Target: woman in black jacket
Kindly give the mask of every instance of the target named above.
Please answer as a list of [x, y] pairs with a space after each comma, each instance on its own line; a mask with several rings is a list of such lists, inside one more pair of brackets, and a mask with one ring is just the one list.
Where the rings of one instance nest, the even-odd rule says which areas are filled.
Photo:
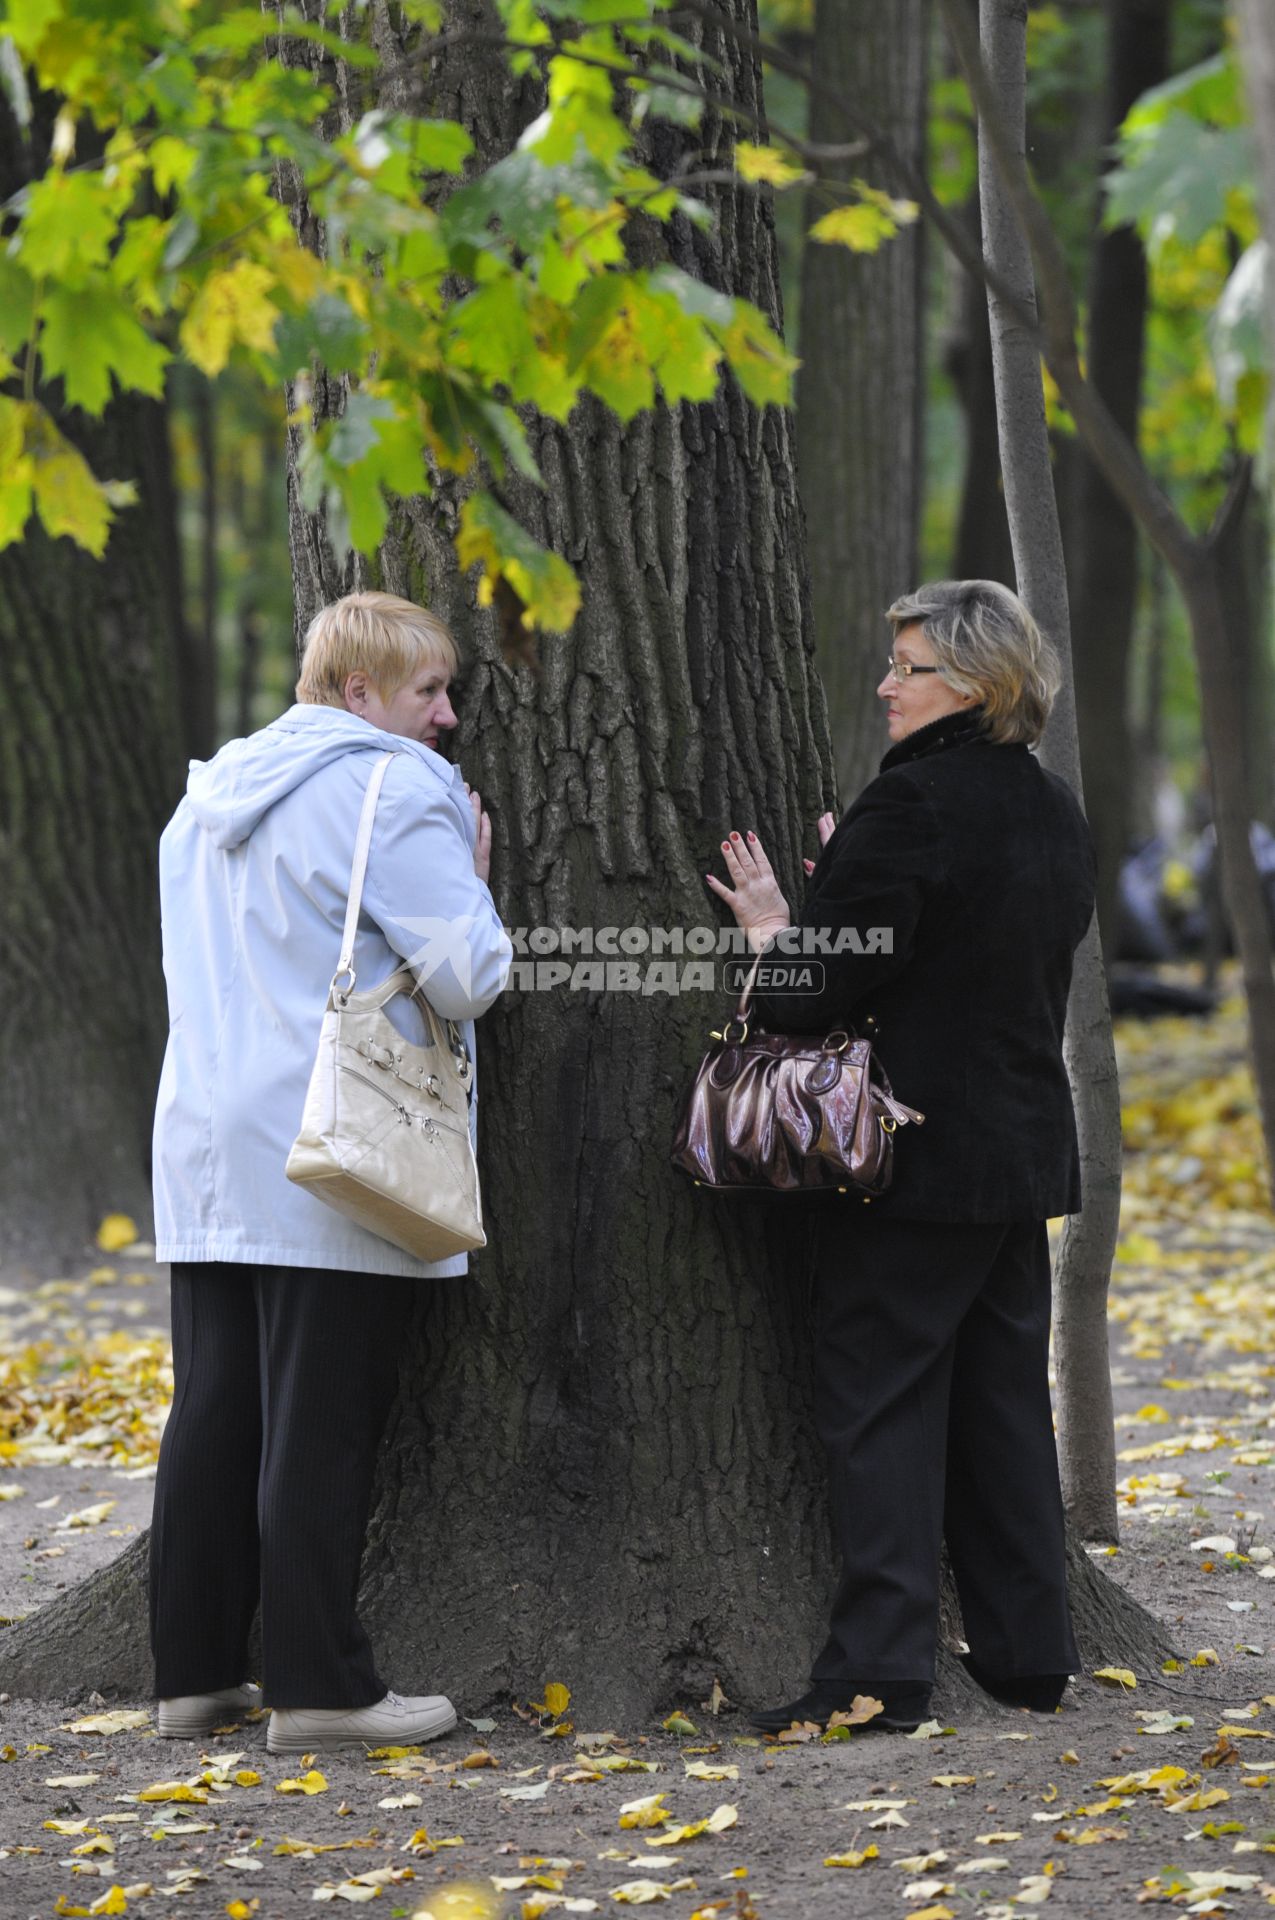
[[1078, 1661], [1067, 1608], [1062, 1510], [1047, 1375], [1051, 1277], [1045, 1220], [1081, 1206], [1076, 1136], [1062, 1043], [1073, 956], [1094, 911], [1094, 856], [1087, 824], [1073, 793], [1033, 757], [1059, 682], [1056, 655], [1016, 596], [992, 581], [928, 585], [890, 608], [895, 647], [880, 687], [892, 743], [879, 772], [838, 825], [818, 823], [823, 846], [795, 924], [756, 835], [735, 832], [722, 844], [731, 885], [708, 878], [760, 952], [784, 929], [857, 930], [861, 940], [823, 954], [820, 990], [757, 996], [756, 1013], [773, 1030], [814, 1031], [852, 1025], [873, 1037], [899, 1097], [925, 1114], [925, 1125], [896, 1138], [893, 1186], [878, 1200], [827, 1195], [816, 1222], [816, 1416], [829, 1461], [832, 1517], [844, 1564], [827, 1639], [803, 1698], [752, 1718], [767, 1730], [828, 1717], [865, 1693], [884, 1703], [872, 1727], [912, 1728], [925, 1716], [935, 1671], [940, 1543], [945, 1536], [959, 1591], [973, 1677], [1000, 1701], [1051, 1711]]

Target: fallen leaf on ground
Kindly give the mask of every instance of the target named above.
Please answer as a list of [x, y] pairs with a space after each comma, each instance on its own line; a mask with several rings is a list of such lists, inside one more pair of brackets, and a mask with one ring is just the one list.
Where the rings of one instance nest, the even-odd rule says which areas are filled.
[[651, 1795], [623, 1804], [620, 1809], [619, 1825], [623, 1829], [641, 1829], [657, 1827], [667, 1822], [671, 1817], [671, 1812], [663, 1807], [665, 1795], [661, 1793]]
[[460, 1847], [465, 1844], [463, 1838], [458, 1836], [436, 1839], [432, 1839], [428, 1834], [426, 1829], [421, 1827], [403, 1844], [401, 1850], [420, 1855], [429, 1854], [442, 1849]]
[[722, 1804], [708, 1817], [675, 1828], [671, 1828], [652, 1839], [648, 1844], [659, 1847], [674, 1845], [697, 1838], [706, 1833], [717, 1833], [728, 1830], [738, 1822], [738, 1810], [734, 1805]]
[[300, 1777], [287, 1779], [276, 1783], [274, 1790], [279, 1793], [312, 1796], [328, 1790], [328, 1782], [322, 1772], [312, 1768]]
[[93, 1733], [106, 1736], [150, 1725], [150, 1714], [144, 1710], [125, 1710], [121, 1709], [86, 1717], [71, 1723], [62, 1723], [62, 1730], [85, 1733]]
[[57, 1531], [63, 1531], [91, 1528], [100, 1525], [113, 1511], [117, 1504], [116, 1500], [110, 1499], [65, 1515], [59, 1523]]
[[855, 1695], [849, 1710], [835, 1712], [826, 1723], [829, 1731], [843, 1726], [848, 1728], [865, 1724], [885, 1711], [883, 1702], [871, 1695]]

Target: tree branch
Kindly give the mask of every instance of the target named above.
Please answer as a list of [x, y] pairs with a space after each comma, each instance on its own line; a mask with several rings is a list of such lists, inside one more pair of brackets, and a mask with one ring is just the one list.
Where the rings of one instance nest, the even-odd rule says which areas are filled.
[[1182, 571], [1197, 562], [1201, 543], [1145, 467], [1135, 447], [1083, 372], [1076, 344], [1078, 317], [1066, 261], [1048, 214], [1031, 183], [1026, 164], [1009, 137], [994, 86], [984, 64], [976, 27], [959, 0], [939, 0], [944, 22], [978, 110], [980, 125], [993, 153], [1009, 199], [1030, 246], [1039, 291], [1040, 321], [1031, 321], [1038, 343], [1091, 458], [1115, 493], [1174, 570]]
[[1251, 456], [1243, 456], [1238, 463], [1203, 543], [1211, 550], [1220, 546], [1233, 530], [1244, 510], [1251, 488], [1254, 466]]

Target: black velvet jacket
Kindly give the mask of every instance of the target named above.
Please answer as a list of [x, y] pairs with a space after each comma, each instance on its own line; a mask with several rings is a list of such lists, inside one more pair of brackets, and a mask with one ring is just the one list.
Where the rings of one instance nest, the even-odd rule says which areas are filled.
[[925, 1124], [896, 1134], [893, 1185], [873, 1209], [899, 1219], [994, 1222], [1036, 1220], [1080, 1210], [1080, 1183], [1074, 1117], [1061, 1048], [1073, 956], [1093, 913], [1095, 865], [1092, 842], [1082, 810], [1064, 782], [1045, 771], [1025, 745], [994, 745], [982, 735], [976, 713], [933, 721], [890, 748], [875, 779], [840, 821], [811, 874], [797, 925], [809, 929], [857, 929], [867, 947], [869, 928], [890, 928], [892, 950], [822, 956], [823, 990], [757, 995], [757, 1013], [774, 1030], [808, 1031], [847, 1025], [871, 1036], [898, 1097], [926, 1114]]

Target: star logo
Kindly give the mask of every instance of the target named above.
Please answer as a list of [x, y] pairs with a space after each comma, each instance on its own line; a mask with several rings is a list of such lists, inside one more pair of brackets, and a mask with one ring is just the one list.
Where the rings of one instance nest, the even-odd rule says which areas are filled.
[[408, 957], [407, 963], [416, 974], [421, 987], [426, 988], [431, 977], [443, 970], [448, 970], [463, 994], [469, 995], [472, 989], [473, 956], [469, 935], [480, 919], [475, 914], [448, 919], [428, 917], [403, 919], [401, 924], [407, 931], [421, 936], [421, 943]]

